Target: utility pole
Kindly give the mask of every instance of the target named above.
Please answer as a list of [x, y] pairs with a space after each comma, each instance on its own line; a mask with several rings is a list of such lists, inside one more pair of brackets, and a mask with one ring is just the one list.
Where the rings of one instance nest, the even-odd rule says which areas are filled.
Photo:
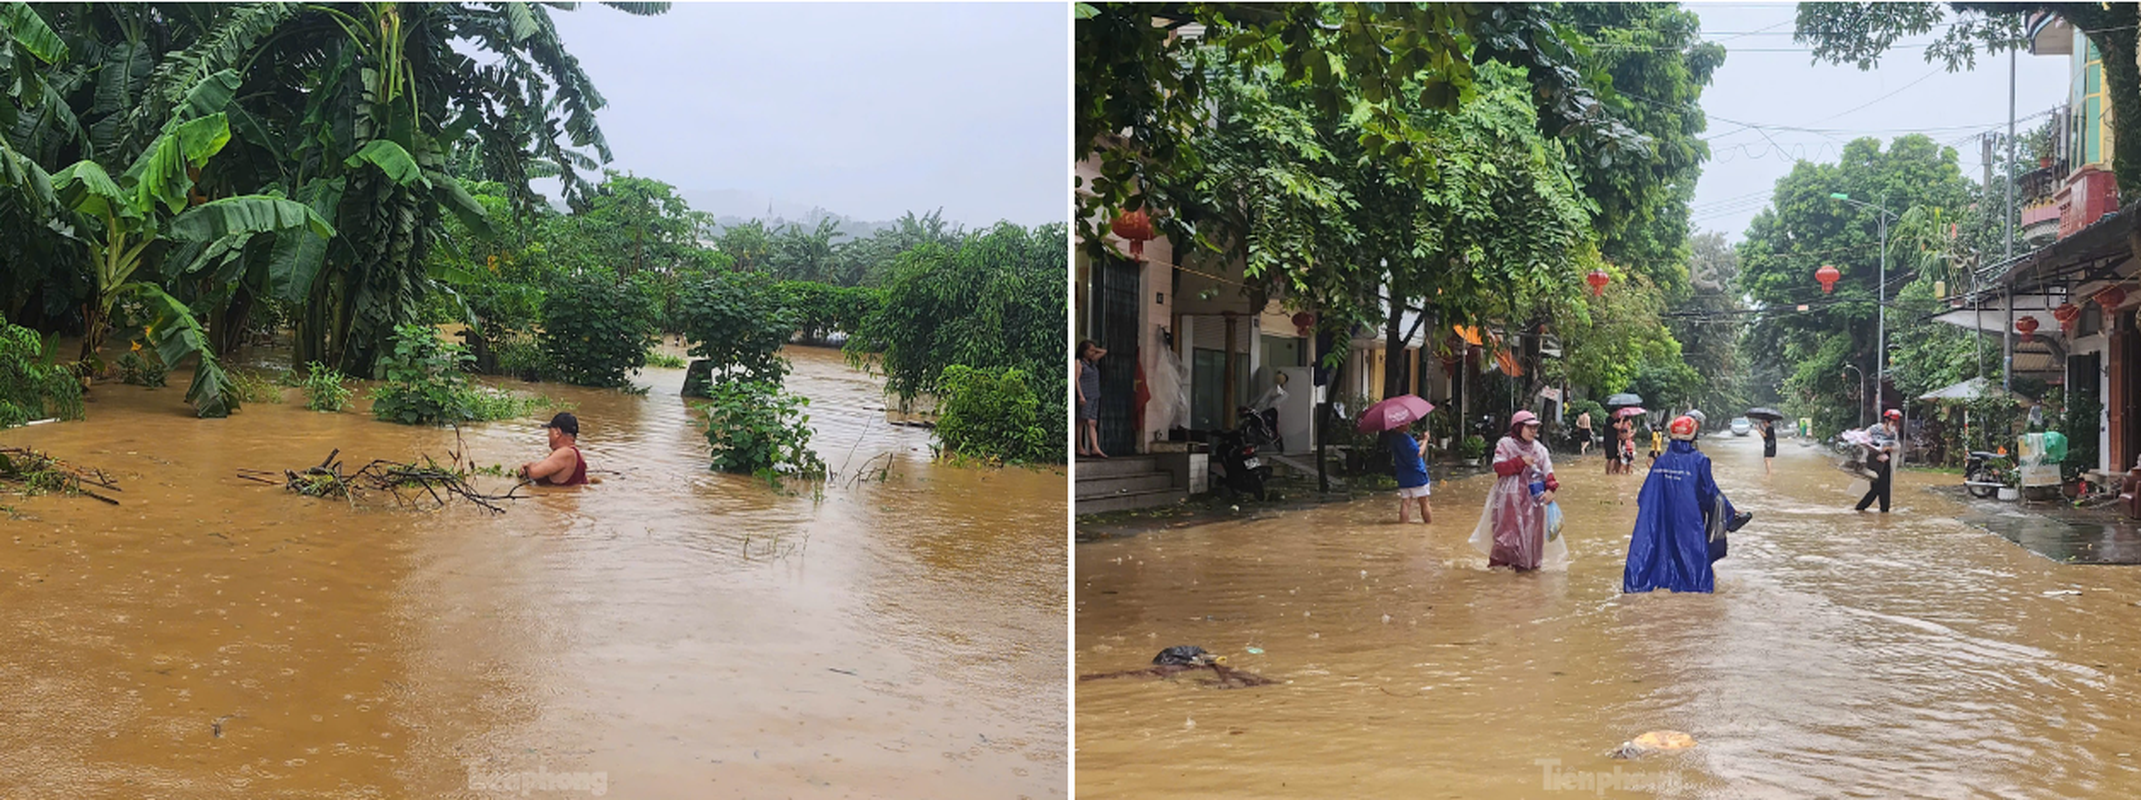
[[2003, 219], [2005, 257], [2012, 260], [2013, 254], [2015, 207], [2015, 177], [2014, 173], [2016, 137], [2016, 48], [2010, 48], [2010, 113], [2008, 122], [2006, 163], [2003, 170], [2006, 174], [2006, 204]]

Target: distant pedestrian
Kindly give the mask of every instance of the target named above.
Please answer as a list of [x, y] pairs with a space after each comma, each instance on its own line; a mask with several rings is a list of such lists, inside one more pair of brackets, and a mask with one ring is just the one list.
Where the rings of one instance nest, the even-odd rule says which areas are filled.
[[1763, 453], [1765, 469], [1765, 475], [1773, 475], [1773, 461], [1776, 455], [1776, 433], [1774, 429], [1774, 423], [1770, 420], [1765, 418], [1758, 421], [1763, 442]]
[[1580, 414], [1576, 422], [1576, 426], [1580, 437], [1580, 455], [1588, 455], [1588, 449], [1592, 444], [1594, 435], [1590, 412], [1587, 410]]
[[1634, 440], [1635, 432], [1635, 423], [1632, 415], [1622, 415], [1615, 418], [1611, 425], [1615, 433], [1615, 440], [1612, 454], [1608, 460], [1607, 469], [1609, 474], [1631, 474], [1635, 450]]
[[1490, 566], [1509, 566], [1521, 572], [1567, 561], [1567, 545], [1558, 535], [1548, 540], [1548, 505], [1555, 499], [1558, 485], [1547, 449], [1538, 439], [1540, 421], [1531, 411], [1520, 411], [1513, 415], [1508, 433], [1497, 442], [1492, 461], [1498, 480], [1488, 495], [1482, 517], [1469, 543], [1490, 558]]
[[1891, 457], [1895, 451], [1899, 433], [1898, 426], [1902, 416], [1900, 410], [1890, 409], [1884, 413], [1883, 421], [1866, 429], [1869, 440], [1866, 466], [1874, 472], [1868, 491], [1856, 505], [1855, 511], [1863, 512], [1878, 499], [1881, 513], [1888, 513], [1890, 508], [1893, 462]]
[[1431, 524], [1431, 507], [1430, 503], [1431, 485], [1425, 458], [1427, 449], [1426, 437], [1424, 433], [1416, 437], [1401, 430], [1391, 430], [1383, 433], [1384, 443], [1392, 458], [1398, 487], [1400, 524], [1408, 524], [1410, 507], [1417, 502], [1422, 524]]
[[1107, 458], [1101, 449], [1098, 431], [1099, 414], [1100, 380], [1097, 363], [1108, 352], [1091, 340], [1083, 340], [1078, 345], [1073, 375], [1077, 393], [1077, 421], [1081, 434], [1077, 454], [1099, 458]]

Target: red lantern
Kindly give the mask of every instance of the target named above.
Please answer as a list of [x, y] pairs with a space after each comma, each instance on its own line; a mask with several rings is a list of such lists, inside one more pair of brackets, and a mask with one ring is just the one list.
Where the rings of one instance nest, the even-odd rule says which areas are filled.
[[1130, 255], [1139, 261], [1143, 261], [1143, 243], [1156, 237], [1149, 213], [1141, 209], [1128, 212], [1116, 217], [1111, 224], [1111, 231], [1117, 236], [1130, 242]]
[[1610, 276], [1602, 270], [1594, 269], [1588, 273], [1586, 280], [1594, 290], [1594, 296], [1601, 296], [1604, 289], [1610, 281]]
[[1835, 285], [1841, 277], [1841, 272], [1831, 265], [1823, 265], [1816, 271], [1815, 276], [1822, 286], [1825, 294], [1832, 293]]
[[2096, 294], [2094, 298], [2107, 313], [2113, 311], [2124, 302], [2127, 296], [2123, 288], [2114, 286]]
[[2081, 308], [2072, 302], [2067, 302], [2053, 310], [2052, 315], [2060, 324], [2064, 333], [2071, 335], [2075, 323], [2079, 316]]
[[1295, 313], [1290, 320], [1296, 327], [1300, 335], [1305, 337], [1310, 334], [1316, 320], [1313, 314], [1304, 311]]
[[2033, 341], [2033, 333], [2039, 327], [2040, 323], [2034, 316], [2025, 316], [2016, 320], [2015, 325], [2016, 330], [2022, 334], [2024, 343]]

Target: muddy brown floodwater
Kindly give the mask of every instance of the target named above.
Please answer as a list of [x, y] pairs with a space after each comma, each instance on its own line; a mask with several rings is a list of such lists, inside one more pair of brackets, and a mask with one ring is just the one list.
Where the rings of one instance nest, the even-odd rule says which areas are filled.
[[[2130, 568], [2058, 564], [1955, 519], [1963, 504], [1926, 489], [1960, 482], [1954, 475], [1900, 474], [1891, 516], [1857, 515], [1850, 508], [1866, 485], [1833, 468], [1822, 450], [1783, 443], [1774, 478], [1762, 475], [1759, 438], [1704, 437], [1731, 500], [1756, 515], [1720, 566], [1715, 595], [1621, 595], [1618, 591], [1641, 475], [1605, 477], [1598, 457], [1557, 460], [1573, 562], [1568, 572], [1525, 575], [1490, 570], [1466, 544], [1491, 477], [1436, 485], [1433, 526], [1396, 526], [1394, 500], [1377, 499], [1076, 546], [1076, 671], [1083, 673], [1139, 667], [1164, 645], [1197, 644], [1230, 656], [1230, 665], [1289, 682], [1259, 689], [1217, 690], [1163, 681], [1092, 681], [1075, 686], [1078, 798], [1219, 797], [1525, 798], [1607, 796], [1774, 798], [1845, 797], [2130, 797], [2141, 791], [2141, 594]], [[1617, 745], [1656, 728], [1688, 732], [1695, 748], [1625, 761], [1607, 758]]]
[[[648, 397], [546, 384], [528, 387], [578, 404], [584, 450], [602, 485], [543, 491], [496, 516], [464, 504], [434, 513], [359, 509], [236, 479], [240, 468], [304, 468], [338, 447], [351, 468], [375, 458], [447, 457], [453, 433], [304, 410], [296, 389], [284, 405], [253, 404], [226, 421], [187, 417], [180, 374], [163, 390], [100, 385], [86, 421], [0, 431], [0, 439], [121, 475], [120, 508], [69, 497], [2, 498], [18, 515], [0, 527], [0, 794], [8, 797], [571, 797], [594, 793], [633, 798], [1063, 797], [1066, 788], [1064, 475], [1060, 471], [953, 467], [930, 462], [927, 431], [886, 425], [877, 381], [846, 366], [835, 351], [791, 348], [789, 388], [810, 398], [815, 446], [836, 469], [892, 454], [888, 481], [782, 494], [753, 478], [709, 473], [705, 443], [678, 394], [682, 370], [647, 370]], [[540, 419], [469, 426], [465, 441], [478, 464], [520, 464], [542, 454]]]

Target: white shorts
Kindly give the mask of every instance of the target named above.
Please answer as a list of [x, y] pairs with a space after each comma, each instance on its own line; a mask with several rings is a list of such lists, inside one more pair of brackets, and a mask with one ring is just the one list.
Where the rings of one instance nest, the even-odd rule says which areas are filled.
[[1405, 500], [1429, 497], [1431, 493], [1431, 484], [1424, 484], [1418, 487], [1400, 488], [1398, 491], [1401, 500]]

